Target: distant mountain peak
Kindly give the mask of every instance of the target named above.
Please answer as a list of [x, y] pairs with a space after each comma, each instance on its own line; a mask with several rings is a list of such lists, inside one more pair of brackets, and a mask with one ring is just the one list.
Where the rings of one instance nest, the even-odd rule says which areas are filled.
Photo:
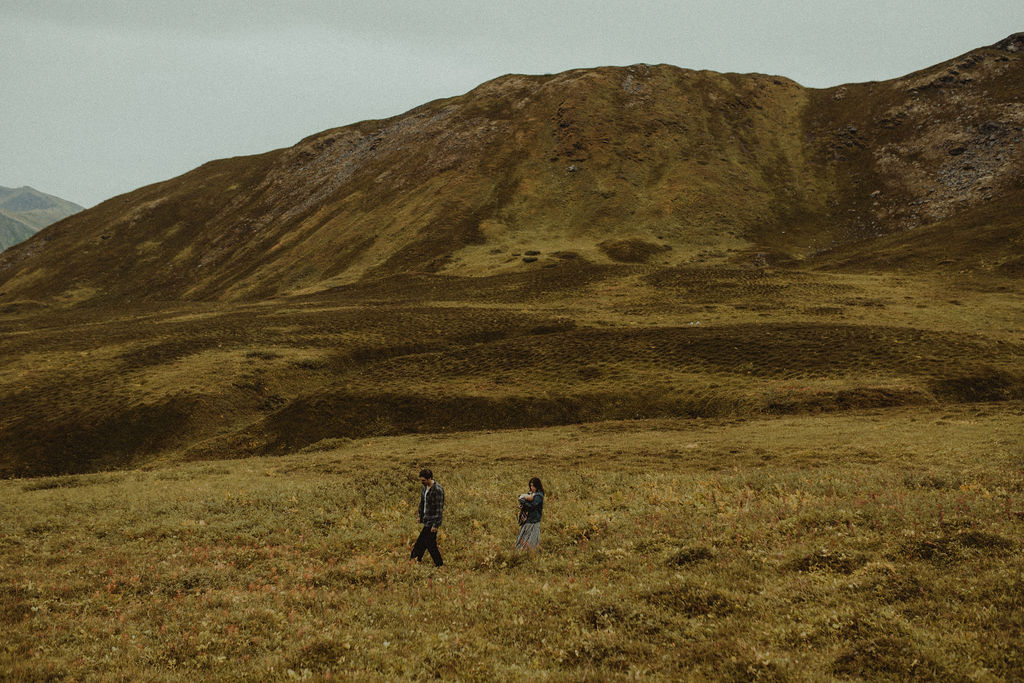
[[29, 238], [40, 230], [64, 218], [84, 210], [81, 206], [55, 196], [47, 194], [26, 185], [18, 188], [0, 187], [0, 252]]

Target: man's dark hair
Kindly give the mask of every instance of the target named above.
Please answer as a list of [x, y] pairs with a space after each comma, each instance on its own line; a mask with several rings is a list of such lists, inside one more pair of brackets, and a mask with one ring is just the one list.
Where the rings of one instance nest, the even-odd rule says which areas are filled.
[[430, 480], [434, 478], [430, 469], [424, 469], [419, 473], [419, 477]]

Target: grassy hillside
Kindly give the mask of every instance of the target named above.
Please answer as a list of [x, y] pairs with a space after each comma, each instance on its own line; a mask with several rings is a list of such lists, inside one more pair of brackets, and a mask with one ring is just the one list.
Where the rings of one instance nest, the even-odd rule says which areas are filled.
[[[1016, 246], [1023, 230], [1018, 210], [1024, 166], [1024, 126], [1019, 85], [1024, 75], [1024, 56], [1017, 37], [897, 80], [810, 91], [782, 77], [690, 71], [667, 65], [581, 69], [548, 76], [503, 76], [460, 96], [432, 102], [390, 119], [363, 122], [314, 134], [290, 148], [255, 156], [214, 161], [180, 177], [106, 201], [0, 257], [0, 297], [54, 300], [69, 296], [110, 304], [142, 300], [253, 300], [319, 291], [412, 272], [481, 277], [533, 271], [545, 265], [526, 252], [567, 255], [598, 266], [646, 262], [669, 265], [803, 262], [853, 243], [925, 228], [939, 239], [958, 239], [966, 216], [1000, 213]], [[967, 253], [970, 267], [985, 267], [985, 261]]]
[[1024, 399], [1020, 281], [991, 275], [849, 274], [757, 268], [620, 266], [602, 268], [551, 258], [556, 265], [530, 274], [472, 278], [425, 276], [389, 279], [313, 295], [249, 304], [180, 304], [109, 308], [54, 306], [24, 299], [0, 309], [0, 473], [7, 476], [72, 473], [139, 465], [161, 458], [200, 459], [288, 453], [325, 438], [521, 428], [615, 419], [670, 417], [757, 417], [767, 414], [825, 413], [858, 409]]
[[[200, 459], [288, 453], [324, 438], [522, 428], [629, 418], [737, 417], [1014, 400], [1024, 397], [1020, 272], [1024, 249], [1020, 180], [1024, 175], [1024, 128], [1018, 87], [1024, 56], [1016, 37], [903, 78], [813, 91], [779, 77], [689, 71], [665, 65], [574, 70], [551, 76], [506, 76], [385, 121], [370, 121], [319, 133], [288, 149], [209, 163], [184, 176], [138, 190], [66, 219], [0, 257], [0, 475], [19, 476], [86, 472], [137, 465], [161, 458]], [[0, 197], [31, 209], [33, 197]]]
[[[626, 422], [516, 431], [336, 440], [285, 457], [174, 466], [124, 472], [0, 482], [0, 512], [6, 520], [0, 538], [0, 621], [5, 632], [0, 671], [7, 679], [118, 677], [170, 680], [433, 678], [496, 680], [524, 676], [570, 680], [646, 678], [682, 680], [1015, 680], [1024, 675], [1024, 560], [1024, 461], [1019, 432], [1024, 408], [1019, 402], [756, 419]], [[431, 466], [448, 493], [441, 543], [446, 568], [408, 565], [421, 466]], [[512, 553], [514, 498], [531, 476], [540, 476], [548, 490], [540, 555], [526, 557]]]

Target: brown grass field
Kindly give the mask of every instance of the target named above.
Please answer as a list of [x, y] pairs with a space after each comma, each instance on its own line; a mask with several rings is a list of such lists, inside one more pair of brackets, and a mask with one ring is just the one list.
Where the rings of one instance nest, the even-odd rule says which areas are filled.
[[1024, 351], [1019, 280], [980, 275], [878, 274], [742, 267], [601, 266], [567, 263], [488, 279], [415, 275], [344, 287], [314, 295], [257, 302], [26, 308], [10, 305], [0, 319], [0, 476], [30, 476], [80, 473], [166, 461], [285, 454], [329, 438], [535, 427], [619, 419], [737, 417], [1024, 399]]
[[[1024, 675], [1024, 463], [1019, 284], [1009, 279], [751, 268], [589, 268], [580, 264], [476, 282], [425, 276], [264, 303], [157, 305], [124, 309], [17, 307], [4, 312], [1, 369], [6, 480], [0, 481], [1, 677], [11, 680], [380, 679], [432, 677], [501, 681], [525, 675], [551, 680], [1020, 680]], [[408, 564], [420, 467], [431, 466], [448, 494], [441, 570]], [[540, 476], [549, 490], [539, 556], [514, 554], [514, 498], [531, 476]]]
[[[4, 531], [0, 544], [4, 642], [0, 671], [9, 680], [381, 679], [410, 678], [597, 680], [619, 679], [818, 680], [1019, 680], [1024, 670], [1024, 565], [1019, 551], [1024, 523], [1024, 456], [1018, 432], [1024, 406], [985, 403], [964, 407], [933, 407], [752, 419], [622, 421], [522, 430], [335, 440], [286, 456], [153, 467], [141, 470], [0, 482]], [[420, 466], [432, 466], [449, 500], [440, 543], [447, 567], [408, 564]], [[514, 498], [532, 475], [541, 475], [550, 493], [542, 526], [542, 552], [534, 557], [514, 554]]]

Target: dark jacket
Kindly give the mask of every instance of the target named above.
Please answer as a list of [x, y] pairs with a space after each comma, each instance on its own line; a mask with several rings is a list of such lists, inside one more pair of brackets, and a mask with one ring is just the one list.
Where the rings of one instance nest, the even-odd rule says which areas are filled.
[[544, 496], [543, 492], [538, 491], [533, 494], [534, 498], [532, 502], [524, 499], [519, 499], [520, 506], [528, 512], [524, 523], [539, 523], [542, 517], [543, 503]]
[[424, 487], [426, 493], [425, 497], [422, 490], [418, 507], [418, 514], [420, 522], [425, 526], [440, 527], [442, 523], [444, 502], [444, 491], [440, 484], [435, 481], [432, 487], [428, 489]]

